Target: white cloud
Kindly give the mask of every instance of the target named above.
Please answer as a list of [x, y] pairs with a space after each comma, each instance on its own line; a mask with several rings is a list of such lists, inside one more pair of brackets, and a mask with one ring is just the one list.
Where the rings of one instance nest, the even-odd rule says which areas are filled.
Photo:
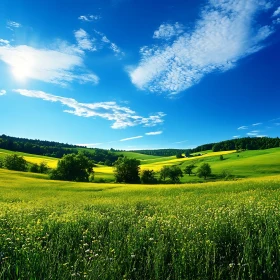
[[1, 96], [6, 94], [6, 90], [0, 90], [0, 96]]
[[189, 140], [182, 140], [184, 141], [175, 142], [175, 144], [179, 144], [187, 142]]
[[239, 130], [244, 130], [248, 129], [248, 126], [242, 126], [237, 128]]
[[9, 41], [4, 39], [0, 39], [0, 46], [3, 45], [9, 45], [10, 42]]
[[252, 124], [254, 126], [258, 126], [263, 124], [259, 122], [260, 123], [256, 123]]
[[65, 45], [60, 48], [54, 50], [52, 49], [38, 49], [24, 45], [18, 46], [0, 46], [0, 60], [1, 60], [11, 67], [11, 71], [16, 78], [29, 78], [42, 81], [44, 82], [58, 84], [64, 86], [74, 81], [81, 83], [87, 83], [98, 84], [99, 79], [95, 74], [87, 71], [84, 66], [83, 61], [83, 53], [75, 48], [77, 47], [65, 47]]
[[9, 21], [11, 20], [7, 21], [7, 23], [6, 27], [11, 30], [14, 30], [14, 28], [18, 28], [21, 27], [21, 24], [17, 22], [13, 21]]
[[256, 137], [260, 138], [267, 137], [267, 135], [256, 135]]
[[246, 0], [209, 0], [209, 4], [203, 8], [200, 19], [196, 23], [194, 29], [190, 32], [183, 33], [177, 38], [166, 45], [159, 45], [156, 47], [141, 49], [142, 58], [137, 66], [132, 69], [130, 68], [129, 74], [132, 82], [138, 89], [171, 94], [176, 94], [189, 88], [198, 83], [206, 75], [214, 71], [218, 71], [223, 72], [235, 67], [238, 61], [243, 58], [258, 51], [264, 47], [264, 40], [275, 31], [271, 25], [260, 26], [257, 22], [257, 15], [267, 8], [268, 1]]
[[161, 24], [159, 28], [159, 29], [154, 32], [153, 38], [157, 39], [161, 39], [170, 40], [170, 39], [179, 35], [184, 32], [184, 26], [182, 25], [177, 22], [174, 24]]
[[102, 145], [104, 143], [93, 143], [89, 144], [76, 144], [77, 146], [88, 147], [92, 147], [90, 148], [95, 147]]
[[114, 55], [121, 57], [119, 56], [124, 56], [125, 54], [117, 45], [109, 40], [105, 34], [96, 30], [93, 31], [99, 36], [102, 43], [104, 44], [116, 54]]
[[164, 122], [163, 118], [165, 114], [161, 112], [156, 113], [148, 117], [144, 117], [137, 115], [135, 111], [132, 110], [128, 107], [124, 107], [119, 105], [115, 102], [109, 102], [87, 103], [80, 103], [74, 99], [70, 98], [63, 97], [50, 94], [40, 91], [22, 89], [18, 89], [13, 91], [24, 96], [42, 99], [46, 101], [54, 102], [58, 102], [69, 108], [63, 111], [81, 117], [99, 117], [113, 122], [111, 127], [114, 129], [118, 129], [136, 126], [139, 125], [149, 127], [155, 126]]
[[146, 135], [150, 135], [148, 136], [153, 135], [158, 135], [162, 134], [162, 131], [156, 131], [154, 132], [150, 132], [144, 134]]
[[119, 140], [122, 142], [123, 141], [127, 141], [141, 138], [144, 136], [134, 136], [136, 137], [132, 137]]
[[272, 16], [273, 17], [278, 17], [280, 14], [280, 5], [274, 12]]
[[240, 138], [240, 135], [235, 135], [237, 136], [233, 136], [233, 138]]
[[280, 123], [273, 123], [277, 126], [280, 126]]
[[79, 20], [89, 22], [96, 21], [102, 18], [100, 17], [102, 16], [96, 15], [90, 15], [84, 16], [86, 15], [80, 15], [82, 16], [78, 17]]
[[80, 29], [76, 31], [75, 30], [74, 34], [78, 44], [78, 47], [83, 50], [96, 51], [96, 47], [93, 44], [94, 40], [90, 39], [88, 34], [85, 30], [81, 29]]

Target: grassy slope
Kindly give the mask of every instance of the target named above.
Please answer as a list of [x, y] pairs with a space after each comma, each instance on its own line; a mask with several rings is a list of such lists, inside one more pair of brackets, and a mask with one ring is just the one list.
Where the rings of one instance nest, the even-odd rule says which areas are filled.
[[[265, 175], [272, 175], [280, 173], [280, 148], [273, 148], [273, 149], [250, 151], [246, 151], [238, 153], [231, 151], [218, 152], [214, 153], [210, 151], [203, 152], [203, 155], [195, 157], [178, 159], [174, 157], [159, 157], [139, 154], [134, 152], [121, 152], [126, 156], [130, 158], [138, 158], [141, 162], [141, 169], [152, 169], [157, 172], [164, 166], [177, 165], [184, 169], [186, 165], [193, 163], [198, 166], [203, 162], [208, 162], [211, 166], [213, 174], [219, 174], [224, 170], [228, 170], [235, 176], [239, 178], [246, 177], [257, 177]], [[16, 154], [21, 155], [29, 162], [34, 163], [38, 163], [45, 161], [52, 168], [56, 167], [58, 159], [16, 152]], [[102, 178], [109, 182], [110, 181], [114, 181], [113, 168], [101, 165], [98, 165], [94, 168], [95, 172], [95, 178], [98, 179]], [[184, 176], [181, 180], [183, 183], [188, 182], [202, 182], [203, 180], [195, 176], [184, 175]], [[0, 149], [0, 159], [9, 154], [13, 154], [14, 152]], [[220, 161], [220, 155], [224, 155], [224, 160]]]
[[52, 157], [48, 157], [44, 156], [31, 154], [19, 152], [10, 151], [8, 150], [0, 149], [0, 159], [3, 158], [8, 155], [15, 154], [20, 155], [18, 156], [23, 156], [26, 161], [30, 163], [37, 163], [46, 162], [49, 167], [52, 168], [56, 168], [58, 160], [58, 159]]
[[35, 178], [29, 173], [16, 172], [0, 169], [0, 229], [1, 264], [0, 271], [1, 279], [81, 279], [86, 275], [88, 279], [280, 279], [279, 251], [280, 229], [280, 176], [275, 176], [228, 182], [216, 182], [201, 184], [164, 185], [150, 186], [145, 185], [99, 184], [52, 181]]

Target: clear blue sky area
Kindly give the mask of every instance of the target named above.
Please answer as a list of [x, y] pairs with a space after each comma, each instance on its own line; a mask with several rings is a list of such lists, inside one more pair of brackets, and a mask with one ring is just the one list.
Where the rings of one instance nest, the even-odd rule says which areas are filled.
[[58, 0], [1, 0], [0, 8], [0, 133], [12, 136], [55, 141], [101, 148], [131, 149], [190, 148], [202, 144], [240, 137], [278, 137], [280, 132], [280, 1], [258, 0], [218, 0], [200, 1], [166, 0], [161, 1], [139, 0]]

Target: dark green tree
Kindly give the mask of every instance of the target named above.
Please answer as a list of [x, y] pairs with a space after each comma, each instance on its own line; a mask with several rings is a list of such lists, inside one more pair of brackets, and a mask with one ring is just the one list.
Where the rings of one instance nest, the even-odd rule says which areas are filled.
[[11, 170], [20, 171], [27, 171], [27, 161], [21, 156], [19, 156], [15, 154], [11, 155], [9, 155], [5, 157], [4, 161], [4, 165], [7, 169]]
[[35, 173], [39, 173], [39, 165], [36, 163], [35, 163], [31, 164], [31, 166], [29, 167], [29, 171]]
[[181, 169], [177, 166], [172, 166], [169, 168], [169, 172], [168, 176], [170, 179], [172, 183], [180, 183], [180, 177], [183, 177], [183, 173]]
[[223, 155], [220, 155], [220, 160], [224, 160], [224, 159]]
[[170, 167], [168, 166], [163, 166], [160, 171], [160, 180], [164, 181], [168, 178], [169, 172]]
[[39, 165], [39, 173], [47, 173], [49, 169], [49, 168], [46, 162], [41, 162]]
[[194, 164], [190, 164], [186, 166], [184, 170], [184, 173], [189, 175], [189, 176], [194, 172], [192, 172], [195, 167], [195, 165]]
[[157, 182], [157, 180], [155, 176], [155, 172], [152, 170], [143, 170], [141, 174], [141, 183], [146, 184], [156, 184]]
[[207, 177], [211, 175], [212, 172], [211, 169], [210, 165], [207, 163], [203, 163], [198, 169], [196, 173], [197, 173], [198, 177], [204, 177], [205, 181]]
[[140, 176], [139, 178], [140, 169], [139, 164], [140, 166], [140, 161], [136, 159], [129, 159], [126, 157], [119, 157], [117, 161], [114, 164], [114, 171], [116, 182], [133, 183], [140, 183]]
[[50, 175], [50, 179], [61, 180], [73, 181], [82, 182], [88, 182], [89, 180], [89, 176], [93, 174], [93, 169], [94, 163], [90, 160], [82, 153], [77, 153], [79, 154], [72, 154], [64, 155], [61, 160], [58, 161], [58, 163], [57, 168], [52, 171]]
[[176, 154], [176, 158], [183, 158], [182, 154], [183, 153], [179, 152]]

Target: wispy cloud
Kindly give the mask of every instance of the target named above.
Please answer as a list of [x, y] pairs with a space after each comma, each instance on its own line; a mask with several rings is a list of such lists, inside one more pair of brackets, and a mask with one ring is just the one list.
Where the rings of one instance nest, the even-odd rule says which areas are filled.
[[162, 134], [162, 131], [156, 131], [154, 132], [149, 132], [144, 134], [149, 136], [153, 135], [158, 135]]
[[248, 126], [241, 126], [236, 129], [240, 130], [244, 130], [248, 129]]
[[87, 22], [97, 21], [97, 20], [101, 19], [101, 16], [99, 15], [82, 15], [78, 17], [79, 20]]
[[280, 5], [274, 12], [272, 16], [273, 17], [278, 17], [280, 14]]
[[202, 10], [200, 18], [196, 23], [192, 31], [183, 33], [167, 44], [144, 48], [140, 49], [142, 58], [137, 66], [133, 68], [129, 67], [129, 74], [132, 82], [138, 89], [170, 94], [176, 94], [187, 89], [200, 82], [204, 76], [214, 71], [224, 72], [236, 66], [239, 60], [262, 49], [265, 45], [264, 41], [268, 36], [274, 32], [274, 25], [261, 25], [257, 20], [258, 15], [271, 7], [270, 2], [265, 0], [260, 1], [252, 0], [242, 1], [244, 0], [209, 0], [209, 4], [205, 6]]
[[253, 126], [258, 126], [264, 124], [260, 122], [259, 123], [255, 123], [251, 125]]
[[273, 123], [277, 126], [280, 126], [280, 123]]
[[64, 86], [74, 81], [81, 83], [81, 84], [86, 83], [98, 84], [99, 79], [95, 74], [85, 69], [83, 61], [83, 52], [82, 52], [74, 46], [68, 46], [64, 44], [55, 49], [37, 49], [26, 45], [14, 46], [0, 46], [0, 60], [1, 60], [11, 67], [12, 73], [16, 75], [20, 74], [27, 78], [43, 81], [44, 82], [57, 84]]
[[184, 26], [182, 25], [177, 22], [174, 24], [162, 24], [158, 27], [160, 28], [154, 32], [153, 38], [158, 39], [170, 40], [170, 39], [179, 35], [184, 32]]
[[115, 43], [111, 42], [105, 34], [99, 31], [95, 30], [93, 31], [99, 36], [102, 43], [103, 44], [105, 45], [114, 52], [115, 55], [119, 57], [124, 56], [125, 54]]
[[75, 144], [78, 146], [82, 146], [85, 147], [83, 146], [88, 147], [96, 147], [101, 145], [104, 143], [92, 143], [88, 144]]
[[0, 46], [3, 45], [9, 45], [10, 42], [9, 41], [4, 39], [0, 39]]
[[78, 47], [82, 49], [83, 50], [95, 51], [97, 50], [95, 46], [93, 45], [94, 41], [92, 38], [91, 40], [88, 34], [85, 30], [81, 29], [80, 29], [76, 31], [75, 30], [74, 34], [78, 44]]
[[248, 136], [259, 136], [260, 131], [258, 130], [254, 130], [252, 131], [247, 133]]
[[267, 135], [256, 135], [256, 137], [260, 138], [267, 137]]
[[11, 30], [15, 30], [13, 29], [17, 28], [21, 27], [21, 24], [17, 22], [13, 21], [9, 21], [11, 20], [7, 21], [7, 23], [6, 27]]
[[179, 144], [187, 142], [189, 140], [182, 140], [184, 141], [174, 142], [175, 144]]
[[0, 96], [1, 96], [6, 94], [6, 90], [0, 90]]
[[161, 112], [156, 113], [148, 117], [144, 117], [137, 115], [135, 111], [132, 110], [128, 107], [124, 107], [119, 105], [115, 102], [109, 102], [87, 103], [80, 103], [74, 99], [54, 95], [40, 91], [22, 89], [18, 89], [13, 91], [27, 97], [38, 98], [47, 101], [54, 102], [58, 102], [65, 106], [69, 108], [63, 111], [67, 113], [73, 114], [80, 117], [99, 117], [107, 120], [113, 122], [111, 127], [114, 129], [118, 129], [136, 126], [139, 125], [146, 127], [150, 127], [155, 126], [164, 122], [163, 118], [165, 114]]
[[236, 135], [234, 136], [232, 137], [234, 138], [240, 138], [240, 135]]
[[126, 141], [132, 140], [136, 139], [143, 138], [143, 136], [134, 136], [136, 137], [125, 138], [120, 140], [121, 142]]

